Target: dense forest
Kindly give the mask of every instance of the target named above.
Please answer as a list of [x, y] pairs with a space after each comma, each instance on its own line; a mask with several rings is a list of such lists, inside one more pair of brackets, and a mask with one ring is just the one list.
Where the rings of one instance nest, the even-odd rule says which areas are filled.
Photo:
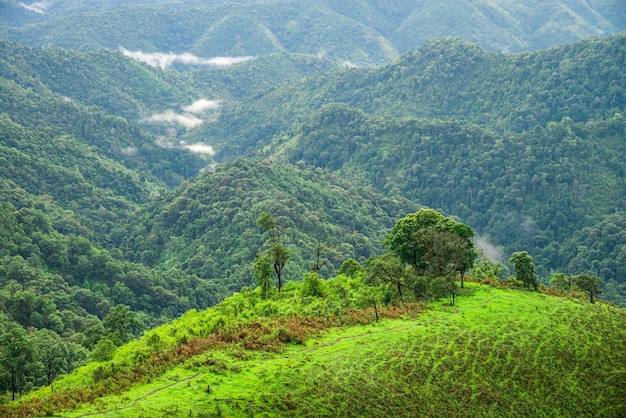
[[[478, 235], [509, 253], [521, 248], [529, 250], [545, 278], [555, 271], [568, 271], [573, 242], [566, 251], [562, 246], [577, 230], [602, 222], [604, 217], [624, 210], [624, 171], [619, 159], [624, 131], [624, 34], [531, 53], [512, 55], [490, 54], [474, 45], [451, 39], [432, 42], [382, 69], [335, 71], [306, 80], [294, 86], [284, 86], [223, 111], [219, 121], [188, 134], [214, 137], [218, 160], [243, 154], [284, 161], [312, 164], [368, 184], [387, 193], [401, 195], [419, 203], [455, 214], [476, 229]], [[589, 266], [589, 273], [600, 273]], [[252, 121], [269, 121], [261, 125]]]
[[[331, 279], [323, 280], [313, 265], [300, 282], [281, 284], [280, 273], [270, 266], [290, 261], [290, 251], [284, 247], [285, 261], [276, 258], [276, 249], [285, 246], [277, 219], [264, 211], [256, 221], [268, 234], [267, 264], [261, 256], [253, 262], [257, 288], [245, 287], [213, 308], [201, 311], [191, 310], [178, 319], [147, 332], [141, 339], [122, 346], [143, 323], [123, 304], [110, 309], [98, 332], [91, 327], [87, 337], [96, 336], [89, 364], [19, 402], [0, 406], [3, 417], [36, 416], [70, 410], [81, 415], [96, 408], [98, 413], [113, 416], [124, 410], [129, 417], [156, 411], [175, 416], [194, 415], [192, 404], [203, 412], [247, 417], [252, 411], [282, 416], [325, 416], [356, 416], [352, 411], [369, 411], [372, 416], [385, 416], [392, 411], [409, 410], [418, 415], [441, 416], [441, 412], [508, 413], [600, 412], [605, 416], [620, 416], [624, 411], [624, 312], [610, 304], [594, 302], [600, 278], [583, 275], [555, 277], [549, 290], [539, 284], [528, 252], [513, 253], [514, 276], [500, 281], [497, 264], [474, 266], [473, 229], [431, 209], [423, 208], [398, 220], [383, 243], [387, 251], [362, 263], [347, 258]], [[13, 397], [40, 382], [49, 385], [58, 373], [71, 371], [87, 351], [71, 341], [63, 343], [53, 332], [9, 326], [1, 337], [4, 347], [0, 361], [6, 374], [5, 383]], [[174, 395], [158, 393], [187, 381]], [[286, 358], [296, 362], [283, 368]], [[341, 344], [339, 350], [325, 348]]]
[[[534, 302], [556, 295], [578, 305], [602, 299], [592, 315], [619, 329], [612, 305], [626, 306], [626, 174], [621, 156], [626, 152], [626, 33], [612, 34], [626, 27], [626, 8], [612, 0], [563, 2], [459, 1], [445, 7], [438, 2], [349, 1], [223, 1], [147, 2], [54, 1], [29, 4], [0, 0], [0, 383], [0, 405], [54, 381], [86, 363], [92, 368], [129, 348], [124, 344], [188, 312], [188, 319], [215, 305], [236, 311], [218, 325], [197, 328], [193, 318], [173, 340], [160, 331], [155, 334], [168, 343], [166, 350], [155, 340], [140, 343], [168, 353], [163, 367], [175, 366], [187, 343], [224, 327], [233, 333], [247, 305], [255, 315], [323, 322], [372, 323], [372, 315], [415, 315], [427, 306], [455, 308], [455, 300], [479, 292], [524, 290]], [[129, 372], [148, 355], [134, 352], [134, 362], [112, 373], [102, 368], [90, 375], [106, 394], [122, 372]], [[275, 348], [312, 338], [284, 329], [248, 343]], [[569, 311], [576, 319], [584, 315], [573, 304]], [[446, 25], [433, 25], [446, 12]]]
[[284, 52], [321, 56], [339, 65], [383, 65], [433, 38], [455, 36], [480, 45], [491, 51], [515, 52], [539, 49], [601, 35], [606, 35], [626, 29], [626, 10], [620, 0], [581, 0], [555, 1], [525, 0], [523, 5], [516, 1], [465, 0], [443, 3], [434, 0], [418, 1], [345, 0], [341, 2], [317, 0], [198, 1], [194, 0], [145, 2], [55, 1], [37, 2], [30, 6], [10, 0], [3, 0], [0, 4], [4, 12], [0, 16], [0, 33], [4, 38], [32, 46], [54, 46], [82, 51], [122, 47], [132, 51], [181, 54], [188, 53], [207, 58], [218, 56], [261, 56]]

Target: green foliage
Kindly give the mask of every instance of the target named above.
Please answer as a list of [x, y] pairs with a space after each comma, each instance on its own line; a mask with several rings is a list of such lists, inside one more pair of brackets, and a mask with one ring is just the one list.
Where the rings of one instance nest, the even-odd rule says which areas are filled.
[[46, 3], [46, 13], [23, 16], [24, 10], [15, 6], [6, 10], [5, 35], [26, 44], [89, 50], [123, 47], [148, 51], [189, 51], [205, 57], [223, 56], [261, 55], [284, 51], [326, 56], [338, 63], [362, 65], [383, 63], [432, 39], [452, 35], [476, 42], [491, 50], [500, 51], [516, 51], [540, 48], [622, 30], [626, 25], [626, 18], [618, 0], [591, 2], [581, 0], [544, 2], [527, 0], [523, 6], [513, 1], [471, 3], [467, 0], [460, 0], [445, 4], [434, 2], [408, 2], [369, 0], [355, 0], [340, 2], [321, 0], [302, 2], [292, 0], [277, 3], [264, 1], [235, 1], [187, 2], [186, 7], [171, 7], [170, 2], [161, 1], [145, 4], [138, 2], [59, 2]]
[[253, 273], [255, 277], [257, 286], [260, 287], [267, 300], [272, 281], [271, 280], [274, 274], [271, 259], [266, 255], [258, 255], [255, 259], [253, 269]]
[[382, 252], [381, 242], [385, 233], [402, 211], [414, 209], [415, 205], [403, 199], [394, 199], [383, 196], [370, 189], [358, 187], [318, 169], [286, 164], [275, 165], [267, 162], [240, 159], [234, 162], [219, 165], [215, 172], [208, 172], [185, 184], [179, 189], [148, 206], [134, 217], [120, 248], [132, 260], [153, 265], [180, 266], [187, 274], [194, 274], [211, 284], [212, 297], [217, 300], [254, 282], [253, 261], [257, 252], [274, 247], [271, 243], [264, 244], [266, 237], [256, 223], [260, 214], [266, 211], [280, 228], [280, 246], [290, 252], [290, 259], [283, 271], [283, 282], [300, 281], [316, 262], [316, 255], [309, 247], [323, 238], [328, 249], [319, 261], [321, 277], [329, 277], [348, 257], [363, 262], [371, 256]]
[[557, 272], [553, 274], [549, 282], [550, 287], [555, 288], [561, 290], [569, 290], [570, 286], [571, 278], [562, 273]]
[[538, 280], [537, 276], [534, 272], [534, 265], [532, 261], [532, 257], [525, 251], [521, 252], [515, 252], [509, 261], [513, 263], [516, 279], [522, 282], [525, 287], [537, 290], [538, 284]]
[[305, 275], [302, 285], [302, 289], [301, 291], [303, 297], [324, 297], [324, 294], [322, 282], [318, 276], [317, 272], [310, 272]]
[[[90, 365], [57, 383], [55, 394], [43, 393], [1, 411], [12, 417], [30, 408], [75, 416], [95, 413], [128, 416], [167, 414], [174, 417], [194, 414], [200, 402], [207, 414], [294, 416], [393, 416], [504, 415], [588, 415], [619, 416], [624, 412], [623, 344], [626, 318], [621, 310], [606, 304], [589, 304], [534, 292], [524, 292], [467, 284], [473, 294], [459, 297], [453, 312], [435, 305], [416, 314], [393, 315], [389, 307], [377, 323], [370, 309], [368, 322], [337, 326], [344, 320], [363, 318], [348, 310], [336, 315], [303, 317], [307, 304], [318, 303], [312, 298], [297, 298], [301, 285], [289, 285], [271, 301], [263, 299], [260, 291], [240, 292], [209, 311], [190, 312], [172, 323], [152, 330], [144, 339], [118, 349], [111, 362]], [[357, 290], [344, 275], [326, 281], [329, 298], [337, 298], [339, 288]], [[280, 310], [297, 304], [298, 315], [270, 317], [263, 314], [270, 302]], [[149, 341], [156, 341], [157, 334], [163, 351], [153, 354], [150, 361], [139, 359]], [[183, 344], [171, 345], [184, 334], [190, 338]], [[270, 341], [279, 341], [283, 349], [276, 351]], [[321, 320], [335, 324], [321, 327]]]
[[590, 302], [594, 304], [594, 296], [601, 292], [599, 287], [601, 279], [598, 277], [585, 274], [579, 274], [571, 278], [573, 284], [582, 290], [590, 296]]
[[117, 344], [109, 338], [105, 337], [100, 339], [94, 348], [90, 355], [91, 359], [98, 362], [105, 362], [111, 360], [115, 351]]
[[473, 251], [473, 243], [469, 240], [475, 235], [471, 228], [450, 218], [445, 217], [435, 210], [429, 209], [420, 209], [420, 211], [408, 215], [397, 222], [392, 231], [385, 240], [385, 244], [402, 262], [411, 265], [419, 274], [431, 276], [450, 276], [459, 272], [463, 273], [472, 266], [477, 254]]
[[417, 269], [422, 269], [427, 265], [428, 261], [425, 257], [427, 251], [426, 244], [421, 241], [416, 235], [420, 230], [434, 228], [438, 223], [444, 219], [444, 216], [432, 209], [420, 209], [420, 211], [408, 215], [397, 222], [392, 231], [387, 237], [385, 241], [386, 246], [394, 253], [395, 253], [402, 262], [410, 265]]
[[33, 348], [27, 339], [26, 332], [23, 328], [17, 326], [13, 326], [0, 335], [0, 364], [6, 372], [5, 378], [8, 379], [8, 386], [11, 393], [11, 399], [14, 400], [17, 393], [22, 394], [26, 389], [27, 385], [32, 378], [33, 374], [32, 364], [35, 353]]

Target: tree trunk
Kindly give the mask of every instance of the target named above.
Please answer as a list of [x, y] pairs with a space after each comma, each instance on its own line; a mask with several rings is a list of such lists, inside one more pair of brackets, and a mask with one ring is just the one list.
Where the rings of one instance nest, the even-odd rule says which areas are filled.
[[12, 401], [14, 401], [17, 388], [17, 387], [15, 379], [15, 372], [13, 371], [11, 371], [11, 385], [12, 397]]

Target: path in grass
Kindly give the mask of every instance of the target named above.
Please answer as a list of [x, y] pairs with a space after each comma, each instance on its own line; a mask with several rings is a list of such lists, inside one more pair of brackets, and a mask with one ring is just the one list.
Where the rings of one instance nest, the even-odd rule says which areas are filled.
[[134, 407], [138, 404], [137, 403], [143, 399], [150, 397], [160, 392], [185, 382], [193, 380], [200, 376], [200, 371], [194, 375], [169, 384], [159, 388], [155, 389], [148, 393], [144, 395], [138, 397], [133, 401], [131, 405], [125, 407], [121, 407], [80, 415], [77, 417], [80, 418], [90, 416], [102, 415], [120, 411]]

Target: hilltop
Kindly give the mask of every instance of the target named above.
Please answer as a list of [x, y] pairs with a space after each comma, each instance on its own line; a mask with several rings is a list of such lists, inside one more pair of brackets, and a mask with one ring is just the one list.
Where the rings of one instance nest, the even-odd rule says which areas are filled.
[[17, 417], [45, 411], [72, 418], [96, 413], [101, 416], [209, 416], [220, 413], [230, 416], [379, 416], [400, 415], [447, 416], [452, 415], [541, 416], [599, 415], [609, 417], [622, 416], [626, 410], [625, 330], [626, 316], [623, 311], [602, 303], [592, 305], [582, 300], [470, 283], [453, 308], [441, 303], [396, 305], [380, 310], [382, 320], [375, 322], [373, 309], [354, 310], [355, 305], [343, 305], [347, 310], [337, 310], [338, 290], [358, 292], [358, 283], [342, 275], [324, 283], [326, 298], [305, 297], [304, 287], [292, 285], [271, 300], [263, 301], [259, 292], [246, 290], [203, 312], [190, 311], [174, 322], [152, 330], [140, 340], [118, 349], [110, 362], [90, 364], [55, 383], [54, 395], [47, 389], [40, 390], [13, 407]]

